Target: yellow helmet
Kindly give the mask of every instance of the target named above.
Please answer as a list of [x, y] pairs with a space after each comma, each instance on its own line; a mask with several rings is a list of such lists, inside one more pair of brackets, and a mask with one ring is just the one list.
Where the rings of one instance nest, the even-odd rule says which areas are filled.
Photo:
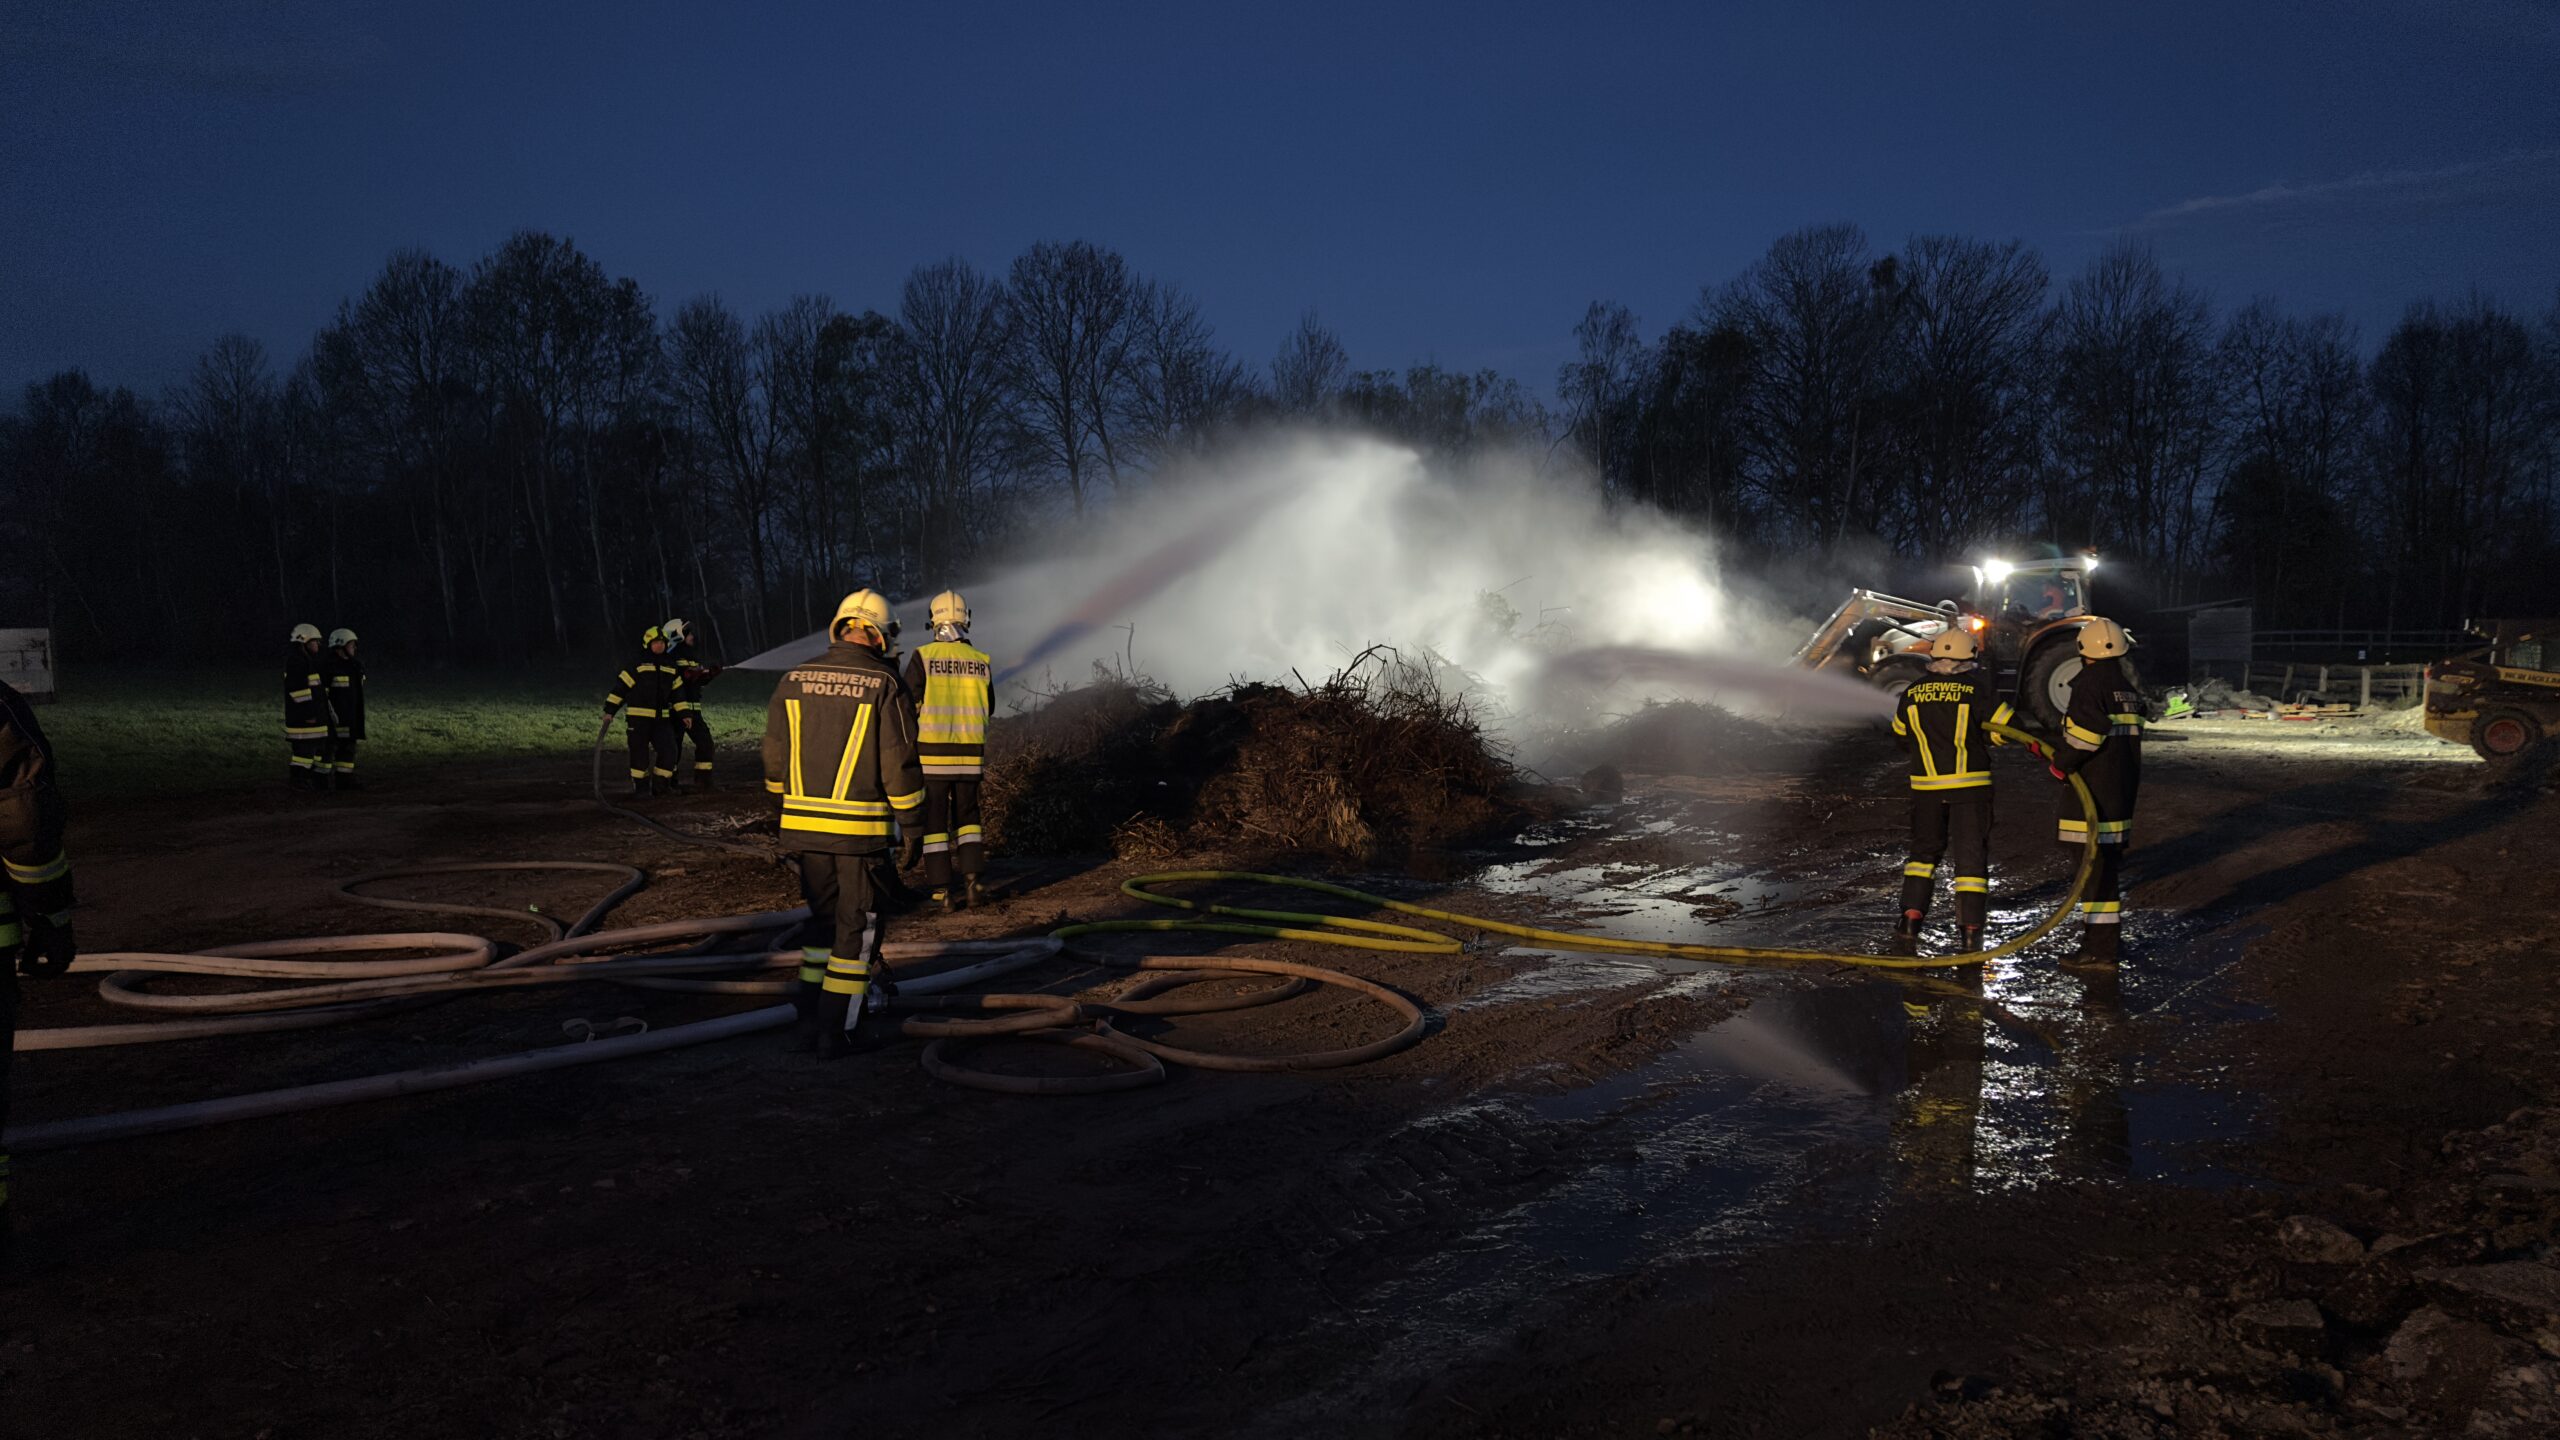
[[2081, 656], [2089, 660], [2118, 657], [2128, 654], [2130, 642], [2127, 634], [2120, 624], [2108, 618], [2093, 616], [2084, 621], [2078, 633], [2078, 649]]
[[341, 627], [331, 632], [327, 637], [327, 644], [332, 648], [356, 642], [359, 637], [352, 629]]
[[299, 643], [322, 640], [322, 633], [315, 625], [304, 623], [293, 626], [289, 635], [289, 643]]
[[1973, 632], [1960, 622], [1949, 626], [1932, 640], [1929, 647], [1929, 654], [1934, 659], [1961, 660], [1976, 660], [1979, 654], [1979, 645]]
[[885, 640], [890, 632], [891, 619], [889, 603], [874, 590], [862, 589], [846, 595], [836, 609], [829, 630], [830, 638], [839, 637], [848, 625], [860, 624]]
[[969, 608], [965, 599], [958, 591], [946, 590], [933, 597], [930, 603], [930, 623], [936, 627], [950, 624], [965, 628], [971, 624]]

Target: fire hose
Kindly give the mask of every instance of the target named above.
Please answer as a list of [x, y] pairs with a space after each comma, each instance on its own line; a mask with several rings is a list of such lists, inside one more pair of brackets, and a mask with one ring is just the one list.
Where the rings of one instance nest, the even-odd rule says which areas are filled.
[[[1205, 933], [1419, 954], [1463, 954], [1467, 942], [1436, 930], [1340, 915], [1249, 908], [1177, 899], [1154, 887], [1200, 881], [1265, 884], [1311, 891], [1382, 910], [1572, 950], [1730, 963], [1830, 963], [1908, 970], [1979, 965], [2021, 953], [2062, 923], [2077, 903], [2096, 864], [2096, 804], [2074, 774], [2065, 777], [2092, 826], [2069, 887], [2041, 922], [1984, 952], [1925, 958], [1630, 939], [1542, 928], [1423, 906], [1303, 877], [1236, 871], [1167, 871], [1132, 877], [1120, 889], [1134, 899], [1187, 912], [1182, 917], [1073, 922], [1043, 936], [991, 941], [893, 943], [882, 947], [889, 962], [984, 956], [974, 963], [901, 981], [874, 999], [874, 1009], [909, 1012], [899, 1031], [928, 1041], [920, 1062], [938, 1080], [1011, 1094], [1090, 1094], [1161, 1083], [1165, 1061], [1222, 1071], [1299, 1071], [1363, 1064], [1417, 1044], [1429, 1027], [1423, 1008], [1391, 987], [1320, 966], [1248, 957], [1123, 957], [1067, 948], [1067, 941], [1093, 934]], [[547, 943], [502, 956], [496, 941], [454, 932], [402, 932], [261, 942], [186, 953], [113, 952], [82, 957], [72, 971], [104, 974], [99, 993], [113, 1004], [188, 1017], [168, 1022], [24, 1030], [15, 1037], [17, 1050], [75, 1049], [305, 1029], [486, 990], [590, 981], [714, 993], [787, 994], [791, 980], [742, 978], [740, 973], [797, 966], [801, 951], [757, 943], [800, 925], [806, 909], [680, 920], [599, 931], [602, 917], [646, 882], [637, 868], [604, 862], [508, 861], [421, 866], [360, 876], [337, 887], [342, 897], [375, 907], [535, 921], [553, 935]], [[729, 1038], [791, 1023], [792, 1007], [776, 1006], [644, 1033], [355, 1079], [21, 1127], [5, 1137], [13, 1149], [30, 1151], [423, 1092]], [[1403, 1022], [1395, 1034], [1354, 1047], [1289, 1055], [1239, 1055], [1181, 1048], [1114, 1028], [1111, 1017], [1210, 1013], [1258, 1007], [1305, 993], [1330, 984], [1382, 1003]], [[621, 883], [569, 926], [535, 912], [364, 895], [357, 886], [415, 876], [528, 871], [607, 873]], [[1145, 977], [1115, 996], [1087, 1001], [1046, 994], [951, 993], [1065, 954]], [[1100, 1074], [1033, 1076], [977, 1071], [954, 1058], [960, 1045], [997, 1036], [1102, 1053], [1125, 1068]], [[158, 994], [147, 987], [154, 973], [298, 981], [297, 988], [225, 994]], [[1229, 976], [1276, 976], [1282, 983], [1236, 995], [1184, 998], [1174, 991]], [[596, 956], [621, 947], [688, 940], [695, 944], [674, 953]], [[385, 950], [429, 953], [368, 960], [306, 958]], [[939, 1019], [923, 1012], [952, 1009], [993, 1012], [997, 1018]], [[720, 951], [716, 937], [744, 937], [751, 949]], [[2033, 737], [2005, 725], [1993, 733], [2034, 747]]]

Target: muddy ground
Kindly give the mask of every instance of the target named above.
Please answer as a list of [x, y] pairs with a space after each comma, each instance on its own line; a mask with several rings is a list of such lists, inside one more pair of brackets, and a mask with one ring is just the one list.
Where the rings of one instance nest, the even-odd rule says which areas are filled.
[[[1361, 1068], [1295, 1076], [1199, 1073], [1132, 1095], [1027, 1100], [951, 1089], [922, 1073], [912, 1040], [832, 1065], [782, 1054], [773, 1035], [427, 1096], [19, 1158], [17, 1252], [0, 1286], [0, 1435], [489, 1436], [2555, 1434], [2560, 1353], [2560, 1117], [2552, 1117], [2560, 888], [2549, 794], [2501, 787], [2436, 746], [2206, 731], [2151, 746], [2124, 968], [2080, 975], [2038, 952], [1970, 984], [1835, 968], [1737, 969], [1478, 944], [1460, 958], [1177, 939], [1100, 941], [1122, 955], [1208, 947], [1344, 966], [1425, 1002], [1435, 1031], [1416, 1049]], [[673, 844], [585, 803], [583, 766], [478, 770], [360, 796], [175, 798], [83, 810], [75, 828], [89, 948], [159, 948], [412, 924], [332, 898], [334, 881], [400, 862], [463, 858], [621, 858], [653, 872], [618, 922], [767, 908], [792, 898], [778, 866]], [[1903, 822], [1890, 747], [1865, 737], [1773, 751], [1718, 777], [1632, 776], [1626, 800], [1563, 814], [1510, 842], [1354, 882], [1462, 911], [1660, 937], [1873, 947], [1886, 926]], [[314, 1034], [20, 1057], [17, 1118], [26, 1123], [563, 1043], [564, 1018], [676, 1023], [752, 1004], [586, 986], [488, 995]], [[1114, 889], [1131, 865], [1006, 859], [1001, 903], [961, 918], [904, 921], [897, 937], [1010, 935], [1143, 910]], [[1162, 1028], [1199, 1048], [1326, 1049], [1388, 1032], [1383, 1009], [1334, 993]], [[2003, 769], [1996, 917], [2022, 927], [2059, 893], [2048, 783], [2024, 765]], [[434, 880], [388, 892], [576, 911], [590, 885]], [[82, 980], [29, 988], [29, 1026], [120, 1020]], [[734, 826], [758, 807], [739, 792], [667, 804], [678, 824]], [[1060, 992], [1118, 983], [1064, 963], [1031, 979]], [[1051, 1064], [1018, 1048], [982, 1052], [989, 1065]]]

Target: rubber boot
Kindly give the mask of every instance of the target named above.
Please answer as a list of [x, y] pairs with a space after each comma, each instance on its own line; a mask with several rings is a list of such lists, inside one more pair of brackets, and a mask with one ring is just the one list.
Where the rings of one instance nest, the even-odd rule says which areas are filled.
[[2120, 927], [2116, 925], [2092, 925], [2084, 926], [2080, 948], [2072, 959], [2077, 966], [2095, 969], [2113, 968], [2119, 960]]
[[648, 777], [637, 777], [632, 782], [632, 798], [647, 798], [653, 793]]
[[981, 878], [976, 874], [970, 874], [965, 877], [964, 890], [964, 903], [966, 907], [974, 909], [983, 905], [984, 901], [981, 886]]
[[818, 1000], [815, 1017], [815, 1053], [822, 1062], [839, 1059], [851, 1053], [854, 1047], [845, 1026], [852, 997], [844, 994], [822, 991]]
[[1972, 954], [1981, 953], [1985, 948], [1984, 939], [1985, 927], [1981, 925], [1960, 925], [1957, 953], [1964, 954]]
[[932, 898], [938, 903], [945, 916], [957, 913], [960, 907], [960, 900], [955, 891], [947, 886], [933, 892]]
[[801, 980], [796, 982], [790, 998], [796, 1016], [785, 1045], [785, 1053], [800, 1054], [815, 1053], [819, 1047], [819, 1007], [823, 991], [821, 982]]
[[707, 793], [716, 789], [713, 772], [709, 770], [696, 770], [695, 775], [695, 787], [698, 791]]
[[1900, 956], [1917, 956], [1922, 934], [1923, 912], [1906, 910], [1899, 921], [1891, 942], [1890, 953]]

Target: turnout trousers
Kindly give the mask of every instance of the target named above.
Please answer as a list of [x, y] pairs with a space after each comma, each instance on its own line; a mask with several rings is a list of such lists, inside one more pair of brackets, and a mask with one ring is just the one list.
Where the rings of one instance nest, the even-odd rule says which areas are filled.
[[1988, 854], [1993, 815], [1992, 790], [1988, 785], [1961, 789], [1921, 792], [1912, 794], [1912, 838], [1902, 886], [1901, 907], [1905, 915], [1926, 915], [1942, 861], [1951, 870], [1959, 924], [1978, 928], [1986, 923], [1988, 899]]
[[[5, 1139], [9, 1115], [9, 1076], [20, 1001], [16, 967], [18, 946], [13, 943], [0, 943], [0, 1228], [7, 1224], [11, 1165]], [[0, 908], [9, 904], [6, 892], [0, 890]], [[0, 926], [12, 924], [11, 920], [0, 917]], [[0, 1243], [5, 1243], [5, 1234], [0, 1232]]]
[[654, 789], [663, 789], [672, 785], [676, 771], [678, 742], [673, 721], [667, 717], [626, 717], [626, 727], [630, 775], [636, 786], [647, 785]]
[[698, 781], [706, 784], [711, 780], [714, 769], [715, 743], [708, 719], [700, 711], [688, 711], [680, 722], [676, 753], [680, 754], [686, 741], [690, 742], [693, 758], [690, 767]]
[[811, 913], [801, 933], [801, 964], [793, 1001], [804, 1023], [815, 1021], [822, 1053], [841, 1044], [860, 1019], [875, 980], [885, 984], [885, 969], [879, 961], [883, 935], [871, 868], [881, 859], [878, 854], [847, 855], [803, 850], [797, 856], [803, 895]]
[[[2094, 800], [2098, 817], [2095, 830], [2098, 851], [2090, 882], [2077, 909], [2088, 927], [2083, 933], [2086, 948], [2113, 955], [2124, 911], [2123, 870], [2130, 840], [2140, 777], [2130, 754], [2114, 754], [2112, 745], [2080, 768], [2079, 775]], [[2056, 840], [2076, 851], [2091, 838], [2091, 826], [2075, 795], [2066, 786], [2061, 798]]]
[[937, 891], [947, 887], [956, 873], [962, 877], [983, 874], [985, 849], [981, 820], [979, 775], [941, 777], [929, 774], [925, 778], [921, 825], [924, 873], [928, 885]]

